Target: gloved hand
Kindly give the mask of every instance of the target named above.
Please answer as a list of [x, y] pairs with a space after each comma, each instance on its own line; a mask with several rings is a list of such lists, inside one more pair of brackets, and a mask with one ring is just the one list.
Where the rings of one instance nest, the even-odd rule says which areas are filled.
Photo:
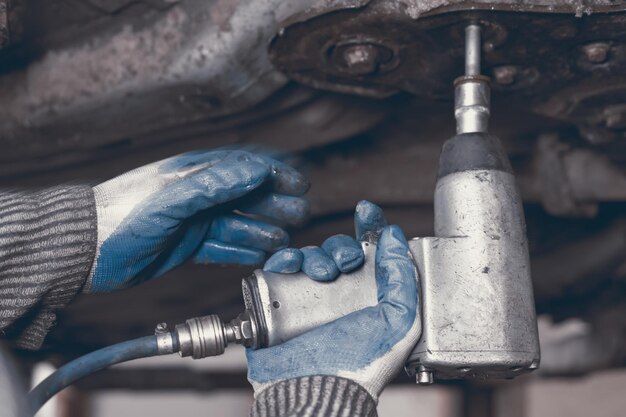
[[239, 150], [217, 150], [187, 153], [141, 167], [94, 187], [97, 213], [98, 237], [96, 257], [84, 291], [95, 293], [121, 289], [163, 274], [190, 258], [199, 263], [212, 263], [254, 265], [262, 262], [267, 252], [273, 252], [288, 245], [289, 237], [282, 228], [244, 215], [250, 214], [289, 224], [301, 223], [308, 214], [308, 203], [300, 196], [308, 190], [308, 182], [300, 173], [285, 164], [265, 156]]
[[378, 292], [378, 305], [361, 310], [306, 333], [278, 346], [256, 350], [247, 349], [248, 367], [248, 378], [255, 390], [255, 396], [277, 382], [318, 375], [344, 378], [354, 381], [366, 390], [375, 401], [385, 386], [402, 367], [419, 338], [421, 331], [421, 322], [418, 313], [417, 272], [411, 257], [406, 239], [398, 226], [389, 226], [384, 228], [378, 241], [375, 259], [375, 269]]
[[373, 203], [363, 200], [357, 204], [354, 220], [355, 225], [356, 239], [346, 235], [336, 235], [329, 238], [319, 247], [312, 246], [299, 249], [291, 248], [283, 249], [277, 252], [268, 259], [263, 268], [266, 271], [280, 273], [293, 273], [302, 271], [314, 280], [321, 281], [332, 281], [341, 273], [348, 273], [360, 267], [364, 261], [364, 253], [359, 241], [376, 240], [382, 229], [387, 223], [382, 210]]

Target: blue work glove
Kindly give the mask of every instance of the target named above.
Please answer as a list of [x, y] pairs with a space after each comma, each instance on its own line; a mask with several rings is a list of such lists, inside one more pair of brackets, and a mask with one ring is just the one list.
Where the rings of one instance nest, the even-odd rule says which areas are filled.
[[417, 271], [410, 254], [407, 242], [398, 226], [389, 226], [384, 228], [378, 241], [375, 259], [375, 270], [378, 293], [378, 304], [353, 313], [328, 324], [319, 327], [280, 345], [265, 349], [247, 350], [249, 380], [258, 394], [277, 382], [296, 378], [320, 375], [347, 378], [359, 384], [376, 400], [383, 389], [403, 366], [421, 333], [421, 323], [418, 311]]
[[[288, 246], [289, 238], [284, 229], [257, 219], [261, 217], [271, 219], [280, 223], [295, 224], [302, 222], [308, 214], [308, 204], [301, 196], [308, 190], [308, 183], [302, 175], [287, 165], [266, 156], [239, 150], [217, 150], [187, 153], [141, 167], [94, 187], [97, 213], [98, 238], [96, 257], [84, 291], [94, 293], [121, 289], [161, 275], [191, 258], [197, 263], [209, 263], [255, 265], [261, 263], [267, 254]], [[256, 220], [242, 214], [254, 214]]]
[[301, 270], [313, 279], [319, 281], [332, 281], [341, 273], [350, 272], [360, 267], [364, 261], [364, 255], [361, 244], [357, 241], [376, 240], [382, 229], [387, 223], [382, 210], [374, 204], [365, 200], [358, 203], [355, 213], [354, 221], [357, 240], [347, 235], [336, 235], [325, 240], [321, 247], [306, 247], [301, 249], [289, 248], [278, 251], [268, 259], [263, 268], [265, 271], [281, 273], [294, 273]]

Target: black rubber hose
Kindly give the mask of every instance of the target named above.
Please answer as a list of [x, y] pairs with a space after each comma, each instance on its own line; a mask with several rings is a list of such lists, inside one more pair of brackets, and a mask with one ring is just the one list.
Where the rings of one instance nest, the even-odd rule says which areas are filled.
[[[159, 355], [157, 340], [156, 336], [146, 336], [103, 348], [80, 357], [64, 365], [43, 381], [28, 393], [27, 401], [33, 415], [54, 395], [73, 383], [99, 370], [115, 364], [135, 359]], [[175, 346], [178, 339], [172, 334]], [[174, 346], [174, 352], [178, 348]]]

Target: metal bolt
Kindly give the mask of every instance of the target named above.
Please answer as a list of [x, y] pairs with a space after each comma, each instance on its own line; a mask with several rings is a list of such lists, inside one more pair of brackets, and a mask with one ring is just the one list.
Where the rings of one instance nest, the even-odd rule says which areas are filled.
[[416, 377], [416, 383], [420, 385], [429, 385], [433, 384], [434, 381], [432, 372], [424, 370], [421, 370], [417, 372]]
[[355, 44], [345, 48], [343, 52], [343, 58], [345, 65], [345, 69], [352, 74], [357, 75], [364, 75], [371, 74], [377, 71], [380, 64], [380, 56], [379, 49], [377, 46], [370, 44]]
[[496, 82], [501, 85], [510, 85], [514, 83], [519, 73], [519, 69], [516, 66], [508, 65], [497, 67], [493, 69], [493, 75]]
[[588, 44], [583, 47], [583, 52], [588, 61], [595, 64], [599, 64], [605, 62], [608, 58], [609, 51], [610, 49], [610, 45], [604, 42], [596, 42], [594, 43]]

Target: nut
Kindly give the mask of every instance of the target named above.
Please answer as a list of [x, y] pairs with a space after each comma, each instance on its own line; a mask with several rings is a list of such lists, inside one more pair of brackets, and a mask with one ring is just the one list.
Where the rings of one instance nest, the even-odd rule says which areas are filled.
[[251, 347], [255, 346], [257, 339], [255, 332], [256, 327], [250, 314], [247, 310], [224, 326], [228, 341], [240, 344], [246, 347]]
[[596, 42], [585, 45], [582, 50], [585, 56], [588, 61], [595, 64], [599, 64], [607, 61], [609, 53], [610, 47], [609, 43], [601, 42]]
[[357, 75], [364, 75], [376, 72], [380, 63], [379, 58], [379, 52], [377, 47], [371, 44], [357, 44], [347, 47], [343, 52], [343, 56], [346, 68], [351, 73]]

